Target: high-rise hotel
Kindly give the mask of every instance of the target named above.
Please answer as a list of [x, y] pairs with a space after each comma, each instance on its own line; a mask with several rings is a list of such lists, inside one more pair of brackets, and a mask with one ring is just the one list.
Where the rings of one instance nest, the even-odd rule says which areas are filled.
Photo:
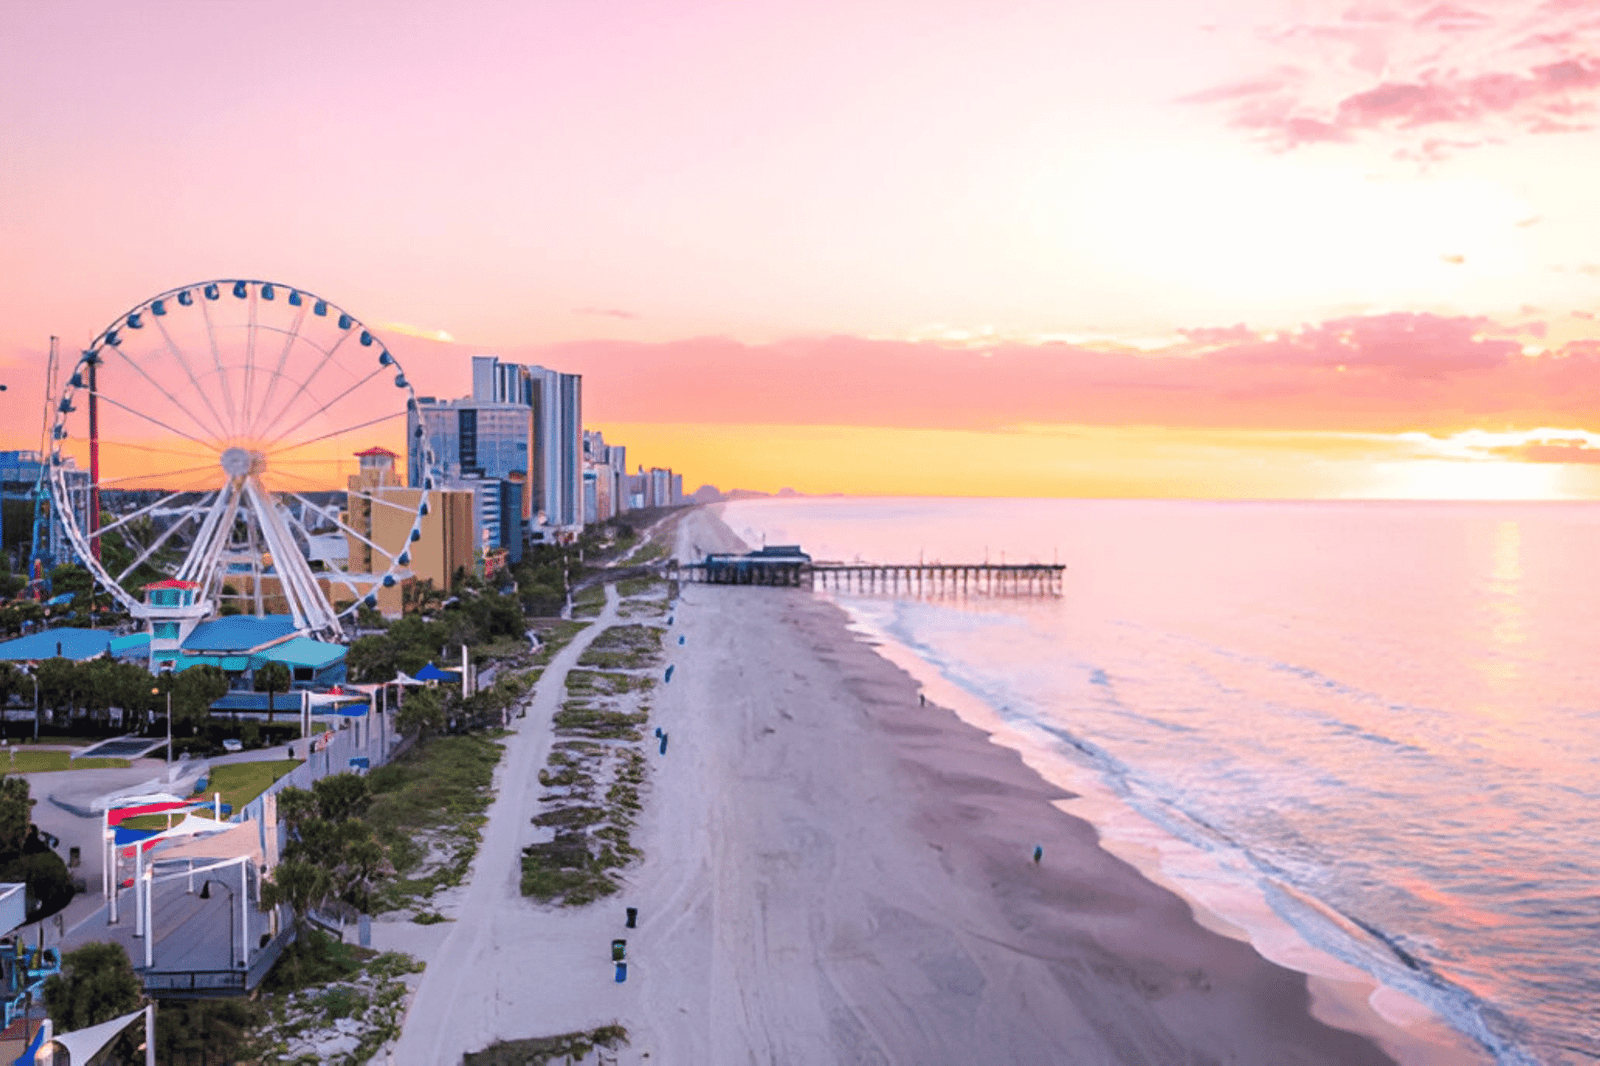
[[[420, 487], [427, 465], [417, 446], [416, 425], [425, 425], [437, 469], [448, 487], [473, 487], [481, 496], [484, 540], [519, 553], [523, 530], [505, 528], [511, 524], [526, 528], [529, 538], [539, 540], [577, 531], [583, 524], [583, 448], [580, 376], [533, 366], [502, 363], [496, 355], [473, 356], [471, 396], [458, 399], [419, 397], [417, 409], [408, 413], [408, 481]], [[506, 504], [514, 498], [520, 501], [520, 517]]]

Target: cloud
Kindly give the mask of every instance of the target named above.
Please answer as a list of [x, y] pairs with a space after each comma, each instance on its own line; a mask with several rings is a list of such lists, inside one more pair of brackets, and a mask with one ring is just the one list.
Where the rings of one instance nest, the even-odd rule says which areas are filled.
[[[1600, 103], [1600, 25], [1589, 3], [1535, 3], [1511, 0], [1475, 6], [1432, 0], [1392, 0], [1388, 4], [1354, 7], [1310, 0], [1300, 21], [1259, 30], [1258, 39], [1277, 51], [1279, 61], [1267, 72], [1186, 95], [1182, 103], [1223, 108], [1229, 123], [1281, 149], [1382, 138], [1401, 141], [1398, 157], [1427, 164], [1498, 138], [1458, 133], [1558, 134], [1592, 129], [1588, 119]], [[1452, 135], [1419, 137], [1419, 131], [1451, 130]]]
[[1236, 343], [1255, 341], [1259, 336], [1242, 322], [1230, 327], [1211, 327], [1179, 328], [1178, 333], [1190, 341], [1205, 345], [1218, 345], [1229, 342]]
[[1600, 391], [1600, 341], [1539, 342], [1544, 322], [1411, 313], [1341, 317], [1270, 334], [1242, 324], [1186, 328], [1159, 350], [1084, 341], [1032, 343], [994, 335], [979, 351], [963, 340], [813, 336], [754, 345], [716, 336], [659, 343], [598, 340], [499, 352], [503, 357], [583, 373], [585, 414], [594, 421], [736, 423], [995, 430], [1027, 423], [1363, 432], [1452, 432], [1474, 425], [1585, 425], [1594, 416], [1588, 398]]
[[384, 332], [446, 343], [453, 343], [455, 339], [453, 335], [442, 329], [433, 329], [400, 322], [382, 323], [378, 328]]
[[635, 313], [621, 309], [594, 307], [588, 307], [578, 308], [576, 313], [604, 317], [626, 320], [636, 320], [639, 316]]

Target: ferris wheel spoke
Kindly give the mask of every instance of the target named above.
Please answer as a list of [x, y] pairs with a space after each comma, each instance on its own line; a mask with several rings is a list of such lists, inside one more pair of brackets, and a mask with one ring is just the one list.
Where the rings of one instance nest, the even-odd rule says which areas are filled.
[[[108, 344], [103, 347], [108, 348], [119, 356], [146, 381], [160, 392], [177, 409], [183, 412], [195, 425], [203, 433], [211, 434], [215, 431], [200, 420], [196, 413], [177, 399], [167, 388], [151, 376], [139, 363], [128, 356], [118, 345]], [[96, 390], [99, 398], [106, 399], [105, 394]]]
[[110, 479], [101, 479], [97, 485], [102, 488], [134, 481], [177, 477], [183, 475], [214, 471], [218, 468], [213, 463], [208, 465], [176, 470], [147, 472], [125, 475]]
[[251, 399], [255, 374], [254, 359], [256, 342], [258, 302], [256, 289], [248, 287], [247, 306], [247, 321], [245, 355], [245, 362], [243, 370], [243, 388], [241, 400], [241, 430], [248, 434], [250, 425], [253, 421]]
[[284, 404], [265, 424], [269, 427], [288, 415], [300, 397], [304, 396], [323, 369], [333, 361], [334, 356], [348, 338], [358, 331], [353, 324], [324, 352], [324, 357], [311, 372]]
[[229, 418], [230, 434], [237, 434], [238, 416], [234, 400], [229, 376], [223, 362], [208, 304], [209, 300], [203, 297], [199, 303], [206, 328], [207, 337], [221, 386]]
[[278, 383], [281, 378], [290, 353], [296, 343], [306, 315], [306, 308], [303, 303], [294, 319], [291, 327], [287, 333], [265, 395], [262, 400], [258, 411], [249, 428], [249, 435], [254, 436], [261, 425], [261, 417], [271, 405]]
[[194, 442], [209, 450], [214, 454], [220, 454], [220, 449], [213, 443], [201, 439], [177, 429], [169, 424], [127, 405], [102, 392], [97, 395], [100, 401], [109, 403], [168, 432]]
[[98, 528], [97, 532], [102, 536], [110, 532], [144, 517], [152, 514], [168, 503], [191, 493], [182, 490], [169, 493], [153, 503], [132, 512]]
[[169, 526], [135, 557], [134, 561], [115, 577], [115, 581], [119, 586], [132, 573], [151, 558], [175, 533], [198, 515], [203, 513], [207, 504], [203, 501], [201, 505], [182, 516]]
[[361, 499], [375, 505], [380, 505], [414, 516], [418, 509], [415, 505], [409, 506], [403, 505], [387, 499], [369, 494], [356, 492], [348, 492], [347, 497], [353, 499]]
[[399, 565], [399, 553], [392, 553], [360, 532], [339, 519], [337, 513], [321, 507], [298, 493], [291, 493], [293, 497], [301, 502], [302, 506], [308, 508], [333, 525], [347, 534], [361, 541], [390, 561], [391, 565]]
[[151, 315], [168, 348], [182, 365], [191, 384], [206, 406], [217, 426], [219, 438], [227, 435], [222, 431], [223, 419], [213, 403], [209, 392], [201, 387], [199, 380], [182, 349], [173, 339], [164, 322], [164, 316]]
[[120, 450], [124, 449], [152, 455], [169, 455], [191, 460], [207, 459], [216, 454], [212, 446], [207, 445], [209, 454], [205, 456], [197, 455], [194, 450], [180, 451], [173, 449], [156, 447], [102, 434], [99, 439], [102, 449], [112, 448]]
[[[292, 426], [262, 447], [269, 455], [283, 441], [320, 414], [334, 408], [352, 393], [384, 372], [386, 368], [380, 364], [376, 369], [350, 386], [330, 401], [323, 403]], [[279, 450], [288, 450], [295, 447], [301, 447], [307, 441]]]
[[402, 416], [406, 413], [402, 411], [388, 414], [356, 424], [290, 445], [283, 446], [276, 451], [274, 455], [294, 450], [339, 437], [389, 421]]

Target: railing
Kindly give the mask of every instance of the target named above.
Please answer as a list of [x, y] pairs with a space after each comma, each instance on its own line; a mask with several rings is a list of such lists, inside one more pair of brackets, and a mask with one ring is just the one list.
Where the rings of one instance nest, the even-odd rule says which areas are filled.
[[238, 994], [246, 992], [260, 984], [287, 946], [297, 938], [296, 930], [291, 923], [261, 951], [248, 967], [230, 970], [144, 971], [142, 975], [144, 990], [152, 995], [181, 995], [187, 993], [214, 994]]

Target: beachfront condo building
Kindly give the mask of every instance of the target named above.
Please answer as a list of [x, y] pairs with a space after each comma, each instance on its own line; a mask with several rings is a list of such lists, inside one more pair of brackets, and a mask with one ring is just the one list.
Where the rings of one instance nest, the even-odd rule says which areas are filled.
[[[452, 589], [458, 573], [473, 573], [476, 564], [477, 534], [477, 496], [471, 491], [441, 487], [428, 493], [428, 513], [421, 518], [420, 539], [408, 541], [423, 489], [400, 484], [395, 466], [398, 455], [378, 447], [359, 453], [360, 471], [348, 479], [348, 493], [344, 524], [354, 531], [345, 535], [350, 571], [362, 573], [385, 572], [389, 561], [372, 546], [394, 556], [407, 553], [407, 567], [417, 580], [430, 580], [437, 589]], [[401, 585], [375, 587], [381, 613], [398, 616], [403, 606]]]
[[581, 418], [581, 377], [539, 367], [501, 362], [497, 356], [479, 355], [472, 360], [472, 394], [458, 399], [419, 398], [416, 409], [409, 413], [408, 484], [415, 488], [422, 483], [426, 461], [418, 452], [416, 426], [424, 425], [436, 466], [448, 485], [469, 480], [510, 481], [520, 476], [522, 517], [532, 539], [552, 539], [555, 533], [577, 531], [583, 524], [583, 444]]
[[626, 446], [605, 444], [602, 432], [585, 430], [583, 434], [584, 460], [584, 519], [586, 525], [608, 521], [627, 510], [626, 473]]

